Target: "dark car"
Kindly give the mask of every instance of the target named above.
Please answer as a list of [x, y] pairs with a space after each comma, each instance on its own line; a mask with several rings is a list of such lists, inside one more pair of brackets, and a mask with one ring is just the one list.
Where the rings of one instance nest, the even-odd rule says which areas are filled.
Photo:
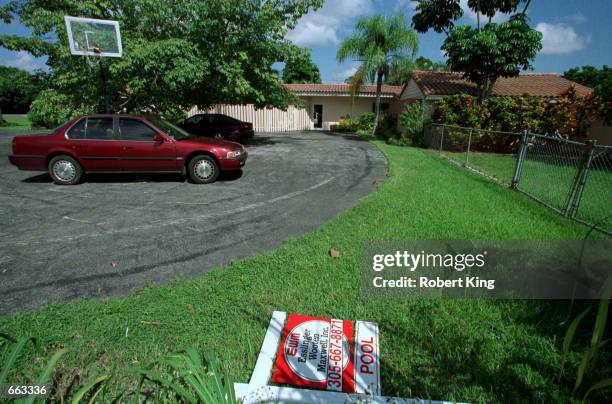
[[69, 185], [78, 183], [84, 173], [117, 172], [133, 172], [180, 173], [188, 175], [194, 183], [213, 183], [223, 171], [241, 170], [247, 158], [247, 152], [240, 144], [223, 140], [196, 137], [158, 117], [119, 115], [92, 115], [78, 117], [55, 129], [51, 134], [34, 136], [16, 136], [12, 143], [12, 154], [9, 158], [10, 162], [22, 170], [31, 170], [48, 171], [56, 184]]
[[183, 122], [181, 126], [190, 133], [196, 136], [200, 136], [213, 137], [219, 139], [228, 139], [238, 141], [242, 141], [254, 137], [254, 132], [252, 123], [244, 122], [234, 118], [221, 114], [198, 114], [190, 117]]

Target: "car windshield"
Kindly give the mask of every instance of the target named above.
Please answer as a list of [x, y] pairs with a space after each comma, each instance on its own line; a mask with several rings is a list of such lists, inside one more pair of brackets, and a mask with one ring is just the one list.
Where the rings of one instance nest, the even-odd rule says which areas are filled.
[[182, 129], [160, 118], [150, 118], [150, 122], [160, 129], [167, 135], [171, 137], [175, 140], [181, 140], [193, 137], [188, 133]]

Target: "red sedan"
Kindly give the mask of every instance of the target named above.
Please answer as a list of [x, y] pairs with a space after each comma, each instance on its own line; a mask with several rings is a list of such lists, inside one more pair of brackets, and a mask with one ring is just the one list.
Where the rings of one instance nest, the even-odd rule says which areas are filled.
[[193, 182], [202, 184], [214, 182], [222, 171], [240, 170], [244, 165], [247, 158], [247, 151], [239, 144], [228, 141], [192, 136], [180, 128], [162, 119], [154, 117], [119, 115], [90, 115], [76, 118], [55, 129], [52, 134], [36, 136], [16, 136], [13, 140], [10, 162], [22, 170], [48, 171], [56, 184], [67, 185], [77, 184], [84, 173], [133, 172], [178, 173], [187, 174]]

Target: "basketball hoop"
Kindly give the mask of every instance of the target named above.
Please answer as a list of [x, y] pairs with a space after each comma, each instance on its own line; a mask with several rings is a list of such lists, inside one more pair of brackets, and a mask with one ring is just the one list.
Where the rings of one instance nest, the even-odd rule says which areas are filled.
[[100, 70], [100, 75], [102, 86], [102, 92], [104, 96], [104, 105], [105, 113], [109, 113], [109, 101], [108, 97], [106, 75], [102, 58], [105, 57], [122, 57], [122, 45], [118, 21], [103, 20], [97, 19], [66, 16], [64, 18], [66, 26], [71, 54], [75, 55], [84, 56], [88, 65], [93, 68], [98, 66]]

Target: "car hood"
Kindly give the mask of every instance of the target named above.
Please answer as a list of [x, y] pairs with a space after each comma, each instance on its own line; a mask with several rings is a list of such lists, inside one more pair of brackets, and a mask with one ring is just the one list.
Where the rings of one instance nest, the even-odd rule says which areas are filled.
[[203, 144], [212, 146], [216, 147], [225, 148], [229, 150], [239, 150], [243, 148], [240, 144], [230, 141], [211, 138], [201, 137], [193, 137], [188, 139], [180, 140], [180, 143], [197, 144]]

